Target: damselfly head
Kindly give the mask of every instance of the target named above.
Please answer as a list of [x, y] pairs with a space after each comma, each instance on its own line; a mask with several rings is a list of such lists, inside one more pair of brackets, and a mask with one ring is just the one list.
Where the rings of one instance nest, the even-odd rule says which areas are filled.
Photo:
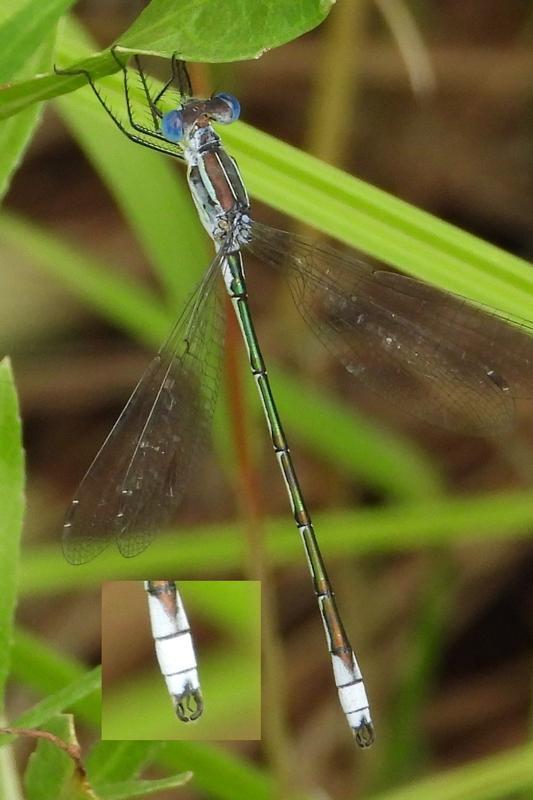
[[208, 126], [212, 121], [222, 124], [229, 124], [237, 120], [240, 114], [240, 103], [233, 95], [226, 93], [218, 93], [205, 100], [191, 98], [180, 107], [164, 114], [161, 123], [161, 132], [168, 141], [179, 143], [189, 133], [195, 129]]

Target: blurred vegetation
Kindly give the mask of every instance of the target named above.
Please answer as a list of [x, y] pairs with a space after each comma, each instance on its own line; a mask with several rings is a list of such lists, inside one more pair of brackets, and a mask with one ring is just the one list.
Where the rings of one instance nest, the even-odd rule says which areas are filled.
[[[62, 16], [71, 3], [55, 0], [39, 15], [40, 3], [5, 0], [0, 15], [0, 81], [14, 81], [0, 96], [0, 188], [9, 189], [0, 218], [0, 307], [2, 350], [11, 355], [21, 403], [28, 474], [26, 528], [18, 566], [22, 461], [14, 389], [6, 361], [0, 374], [0, 497], [0, 578], [5, 598], [0, 619], [0, 682], [10, 669], [7, 720], [68, 731], [60, 711], [72, 710], [90, 779], [104, 797], [111, 783], [131, 781], [147, 765], [160, 776], [194, 772], [193, 780], [163, 796], [230, 798], [305, 797], [462, 800], [530, 797], [533, 790], [533, 750], [530, 741], [532, 630], [532, 409], [521, 407], [514, 433], [484, 441], [435, 430], [355, 388], [295, 319], [282, 287], [258, 268], [251, 277], [251, 293], [281, 410], [350, 634], [363, 666], [376, 716], [378, 739], [372, 752], [356, 753], [338, 706], [306, 568], [248, 375], [242, 375], [244, 417], [254, 479], [247, 482], [232, 420], [232, 396], [227, 385], [216, 417], [214, 445], [183, 507], [179, 525], [131, 564], [111, 551], [86, 568], [70, 568], [57, 545], [62, 512], [149, 357], [135, 343], [155, 349], [211, 256], [177, 164], [128, 143], [112, 126], [88, 89], [79, 80], [34, 76], [102, 52], [102, 75], [113, 69], [104, 49], [124, 34], [142, 3], [88, 0], [75, 5], [76, 18]], [[325, 25], [255, 61], [191, 68], [195, 85], [238, 93], [246, 122], [224, 130], [224, 141], [241, 166], [259, 218], [287, 228], [291, 219], [455, 292], [531, 320], [532, 120], [531, 116], [532, 12], [524, 2], [419, 3], [402, 0], [338, 0]], [[268, 647], [280, 648], [263, 701], [263, 743], [99, 742], [99, 692], [94, 690], [100, 640], [98, 602], [100, 581], [169, 573], [176, 578], [254, 578], [253, 554], [271, 563], [277, 608]], [[150, 639], [122, 667], [142, 687], [153, 658]], [[22, 797], [8, 748], [1, 749], [0, 774], [9, 799]], [[218, 658], [222, 623], [213, 621], [200, 639], [209, 664]], [[114, 108], [122, 109], [120, 78], [112, 74], [101, 81]], [[6, 660], [18, 572], [20, 603], [9, 664]], [[43, 88], [56, 99], [43, 110], [31, 103]], [[264, 533], [265, 554], [250, 537], [250, 529]], [[242, 500], [246, 484], [253, 485], [254, 504]], [[22, 742], [16, 754], [23, 765], [28, 755]], [[116, 637], [127, 639], [117, 620]]]

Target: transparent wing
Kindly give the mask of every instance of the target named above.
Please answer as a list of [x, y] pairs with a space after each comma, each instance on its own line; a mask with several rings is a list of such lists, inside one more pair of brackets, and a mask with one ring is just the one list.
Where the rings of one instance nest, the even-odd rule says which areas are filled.
[[533, 327], [511, 323], [505, 317], [409, 277], [375, 268], [362, 258], [350, 258], [327, 246], [316, 246], [302, 237], [254, 223], [250, 250], [262, 260], [278, 268], [285, 268], [294, 300], [303, 317], [324, 343], [354, 377], [368, 388], [414, 414], [435, 424], [474, 433], [506, 428], [512, 419], [516, 397], [533, 397]]
[[77, 565], [92, 560], [114, 539], [124, 556], [136, 556], [148, 546], [156, 529], [169, 518], [181, 501], [192, 466], [209, 433], [209, 425], [216, 401], [219, 379], [220, 350], [223, 337], [223, 316], [216, 288], [216, 278], [223, 255], [217, 254], [204, 278], [191, 297], [168, 339], [146, 370], [117, 421], [80, 484], [65, 521], [63, 535], [63, 550], [68, 561]]

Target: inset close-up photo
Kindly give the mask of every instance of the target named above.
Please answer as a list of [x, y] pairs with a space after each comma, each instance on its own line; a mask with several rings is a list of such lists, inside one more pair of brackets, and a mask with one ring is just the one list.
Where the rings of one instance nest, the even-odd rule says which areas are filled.
[[261, 584], [257, 581], [188, 581], [148, 580], [107, 582], [102, 585], [101, 602], [102, 624], [102, 740], [259, 740], [261, 736]]

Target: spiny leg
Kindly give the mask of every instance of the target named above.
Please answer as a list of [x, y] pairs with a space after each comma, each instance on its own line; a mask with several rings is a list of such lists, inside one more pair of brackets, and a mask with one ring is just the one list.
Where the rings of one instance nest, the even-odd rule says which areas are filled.
[[192, 88], [190, 79], [185, 62], [181, 60], [176, 60], [175, 54], [173, 54], [173, 66], [177, 64], [178, 74], [178, 85], [181, 96], [192, 97]]
[[120, 60], [117, 54], [116, 45], [110, 49], [112, 56], [122, 72], [124, 92], [127, 114], [132, 128], [142, 134], [155, 138], [159, 140], [166, 141], [161, 133], [159, 129], [159, 119], [162, 115], [156, 107], [154, 102], [150, 96], [144, 72], [141, 65], [139, 57], [135, 55], [134, 59], [138, 70], [147, 104], [149, 106], [152, 117], [154, 128], [151, 129], [141, 124], [135, 120], [130, 95], [128, 76], [128, 70], [126, 64]]
[[192, 97], [193, 93], [190, 79], [185, 62], [177, 58], [176, 53], [173, 53], [171, 59], [171, 74], [169, 78], [153, 100], [150, 97], [144, 78], [144, 74], [138, 56], [134, 57], [144, 86], [148, 101], [153, 109], [153, 113], [157, 114], [158, 117], [162, 117], [162, 113], [158, 107], [158, 104], [161, 100], [172, 84], [177, 83], [180, 97], [188, 99]]
[[[84, 75], [88, 83], [92, 89], [99, 102], [120, 131], [130, 140], [146, 147], [173, 157], [183, 160], [183, 156], [180, 151], [169, 146], [165, 146], [161, 144], [157, 144], [139, 135], [133, 133], [127, 129], [122, 121], [108, 104], [100, 91], [96, 86], [89, 71], [84, 69], [70, 70], [63, 70], [54, 65], [54, 72], [58, 75]], [[164, 137], [158, 136], [153, 132], [148, 129], [141, 131], [164, 141]]]
[[[146, 79], [146, 78], [139, 56], [135, 54], [134, 59], [144, 93], [151, 114], [155, 132], [159, 133], [159, 122], [162, 117], [162, 112], [157, 108], [155, 100], [152, 100]], [[168, 80], [164, 87], [165, 91], [170, 84]], [[125, 78], [125, 86], [127, 83], [126, 70], [124, 70]], [[130, 114], [130, 121], [132, 118]], [[128, 103], [128, 109], [129, 107], [129, 101]]]
[[156, 96], [153, 101], [157, 114], [161, 113], [157, 107], [157, 105], [171, 85], [178, 80], [178, 85], [181, 96], [183, 93], [179, 78], [178, 63], [175, 52], [171, 58], [171, 75], [170, 77]]
[[192, 92], [189, 78], [184, 63], [177, 60], [176, 53], [171, 56], [171, 75], [156, 96], [152, 100], [146, 79], [145, 73], [138, 55], [133, 56], [135, 62], [147, 104], [149, 106], [154, 128], [150, 129], [138, 123], [135, 119], [130, 98], [127, 66], [119, 58], [116, 52], [116, 45], [110, 50], [123, 75], [123, 80], [127, 111], [130, 123], [135, 130], [149, 136], [166, 141], [160, 130], [160, 122], [164, 113], [158, 108], [158, 104], [173, 83], [177, 81], [180, 88], [180, 95], [184, 96], [182, 71], [180, 73], [180, 66], [184, 69], [186, 77], [186, 97], [191, 96]]

